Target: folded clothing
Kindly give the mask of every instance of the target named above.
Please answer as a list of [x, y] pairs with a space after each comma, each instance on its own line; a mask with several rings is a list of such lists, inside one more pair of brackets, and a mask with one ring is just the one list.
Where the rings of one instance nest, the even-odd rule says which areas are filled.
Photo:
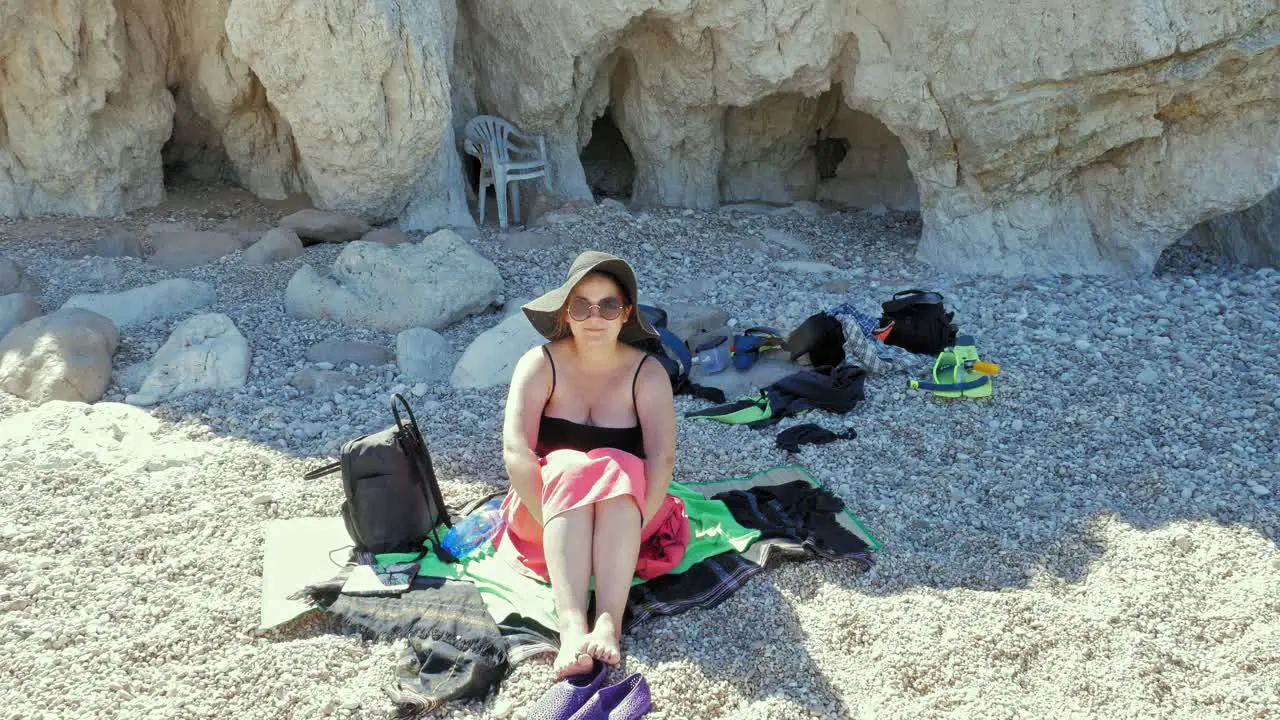
[[787, 483], [719, 493], [712, 498], [723, 501], [740, 524], [761, 531], [761, 541], [780, 540], [799, 545], [816, 554], [827, 558], [846, 557], [858, 560], [866, 567], [870, 566], [870, 548], [867, 543], [841, 525], [838, 515], [844, 511], [844, 502], [824, 488], [817, 487], [803, 480], [798, 480]]

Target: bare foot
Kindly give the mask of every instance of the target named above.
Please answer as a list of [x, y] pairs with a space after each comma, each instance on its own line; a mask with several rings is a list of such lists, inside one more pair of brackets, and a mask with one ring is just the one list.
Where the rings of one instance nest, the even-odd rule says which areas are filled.
[[592, 657], [596, 658], [609, 665], [617, 665], [621, 659], [620, 636], [616, 624], [608, 614], [603, 614], [596, 619], [594, 628], [585, 636], [585, 649]]
[[574, 634], [561, 634], [561, 647], [553, 663], [553, 669], [559, 677], [563, 678], [568, 676], [586, 673], [591, 671], [593, 664], [592, 656], [586, 651], [585, 646], [587, 642], [586, 636]]

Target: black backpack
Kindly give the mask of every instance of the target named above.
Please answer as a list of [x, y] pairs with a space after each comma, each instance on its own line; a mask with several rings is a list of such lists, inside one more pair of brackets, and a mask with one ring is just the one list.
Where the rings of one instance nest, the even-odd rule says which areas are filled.
[[911, 352], [921, 354], [937, 354], [955, 343], [957, 330], [952, 321], [954, 314], [945, 310], [942, 294], [916, 289], [896, 292], [891, 300], [882, 304], [883, 314], [880, 323], [881, 328], [887, 328], [882, 340], [885, 344], [901, 347]]
[[[340, 508], [348, 533], [354, 543], [356, 552], [419, 552], [425, 555], [424, 543], [430, 534], [437, 555], [447, 562], [453, 561], [442, 547], [435, 527], [441, 522], [452, 528], [452, 523], [436, 479], [428, 450], [412, 411], [404, 397], [394, 393], [389, 403], [396, 423], [381, 431], [361, 436], [342, 444], [339, 460], [306, 473], [304, 479], [312, 479], [341, 471], [345, 499]], [[397, 405], [402, 405], [409, 419], [408, 423], [403, 422]]]

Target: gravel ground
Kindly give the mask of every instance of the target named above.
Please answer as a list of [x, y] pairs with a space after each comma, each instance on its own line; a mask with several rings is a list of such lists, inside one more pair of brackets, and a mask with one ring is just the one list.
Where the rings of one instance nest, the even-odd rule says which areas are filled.
[[[940, 289], [984, 356], [1004, 367], [991, 400], [943, 402], [906, 389], [903, 375], [871, 379], [866, 401], [845, 417], [822, 414], [792, 421], [856, 427], [859, 438], [787, 454], [773, 447], [774, 432], [680, 421], [678, 474], [691, 480], [737, 475], [796, 460], [834, 490], [886, 545], [867, 575], [837, 563], [790, 563], [760, 575], [718, 608], [654, 621], [626, 640], [630, 668], [650, 678], [657, 718], [1036, 717], [1268, 718], [1280, 716], [1280, 326], [1280, 272], [1222, 265], [1195, 248], [1172, 248], [1153, 276], [1137, 278], [1006, 278], [949, 276], [914, 260], [919, 218], [904, 214], [650, 211], [631, 215], [603, 205], [544, 232], [505, 237], [485, 228], [471, 242], [502, 270], [512, 302], [556, 285], [574, 254], [591, 246], [630, 258], [650, 301], [696, 300], [720, 305], [740, 323], [793, 327], [809, 314], [847, 300], [871, 312], [898, 288]], [[300, 479], [344, 439], [388, 423], [384, 397], [393, 389], [412, 393], [449, 500], [462, 502], [502, 487], [498, 432], [505, 388], [465, 392], [400, 378], [394, 365], [347, 369], [361, 385], [332, 399], [301, 394], [287, 384], [311, 343], [330, 338], [370, 341], [394, 349], [394, 335], [287, 317], [281, 305], [287, 280], [302, 262], [327, 267], [338, 247], [312, 246], [301, 260], [248, 269], [236, 257], [178, 272], [132, 260], [83, 257], [96, 234], [181, 219], [205, 229], [230, 219], [269, 224], [283, 212], [230, 193], [194, 194], [118, 221], [0, 221], [0, 252], [21, 261], [44, 285], [38, 300], [50, 312], [75, 292], [119, 291], [173, 276], [209, 281], [254, 351], [250, 383], [242, 392], [190, 394], [147, 411], [116, 403], [33, 405], [0, 392], [0, 637], [4, 645], [0, 705], [6, 718], [100, 717], [385, 718], [393, 713], [385, 694], [401, 644], [365, 643], [320, 619], [256, 637], [263, 527], [266, 519], [334, 514], [341, 497], [340, 483]], [[499, 694], [482, 702], [451, 704], [433, 717], [517, 717], [550, 686], [548, 659], [519, 664]], [[124, 399], [126, 367], [149, 358], [182, 316], [123, 331], [107, 401]], [[442, 332], [458, 353], [498, 317], [494, 314], [462, 321]], [[831, 264], [825, 273], [771, 270], [774, 261], [801, 259]], [[703, 405], [681, 396], [680, 412]]]

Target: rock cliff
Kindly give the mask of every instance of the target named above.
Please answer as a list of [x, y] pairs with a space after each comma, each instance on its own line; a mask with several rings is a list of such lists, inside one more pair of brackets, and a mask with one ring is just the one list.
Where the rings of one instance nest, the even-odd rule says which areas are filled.
[[[569, 200], [624, 194], [634, 202], [711, 209], [725, 202], [813, 200], [843, 206], [919, 210], [923, 219], [922, 257], [947, 268], [1017, 273], [1147, 272], [1167, 245], [1216, 218], [1247, 210], [1280, 186], [1280, 9], [1275, 0], [1129, 0], [1079, 3], [903, 0], [765, 0], [614, 0], [586, 10], [574, 0], [497, 0], [481, 3], [320, 0], [309, 4], [275, 0], [70, 0], [52, 6], [21, 0], [0, 1], [0, 215], [116, 214], [161, 200], [166, 175], [227, 179], [269, 198], [305, 191], [318, 207], [355, 213], [375, 222], [397, 218], [407, 230], [469, 224], [467, 176], [457, 142], [460, 127], [476, 112], [495, 113], [547, 138], [556, 193]], [[1275, 213], [1254, 212], [1245, 223], [1270, 222]]]

